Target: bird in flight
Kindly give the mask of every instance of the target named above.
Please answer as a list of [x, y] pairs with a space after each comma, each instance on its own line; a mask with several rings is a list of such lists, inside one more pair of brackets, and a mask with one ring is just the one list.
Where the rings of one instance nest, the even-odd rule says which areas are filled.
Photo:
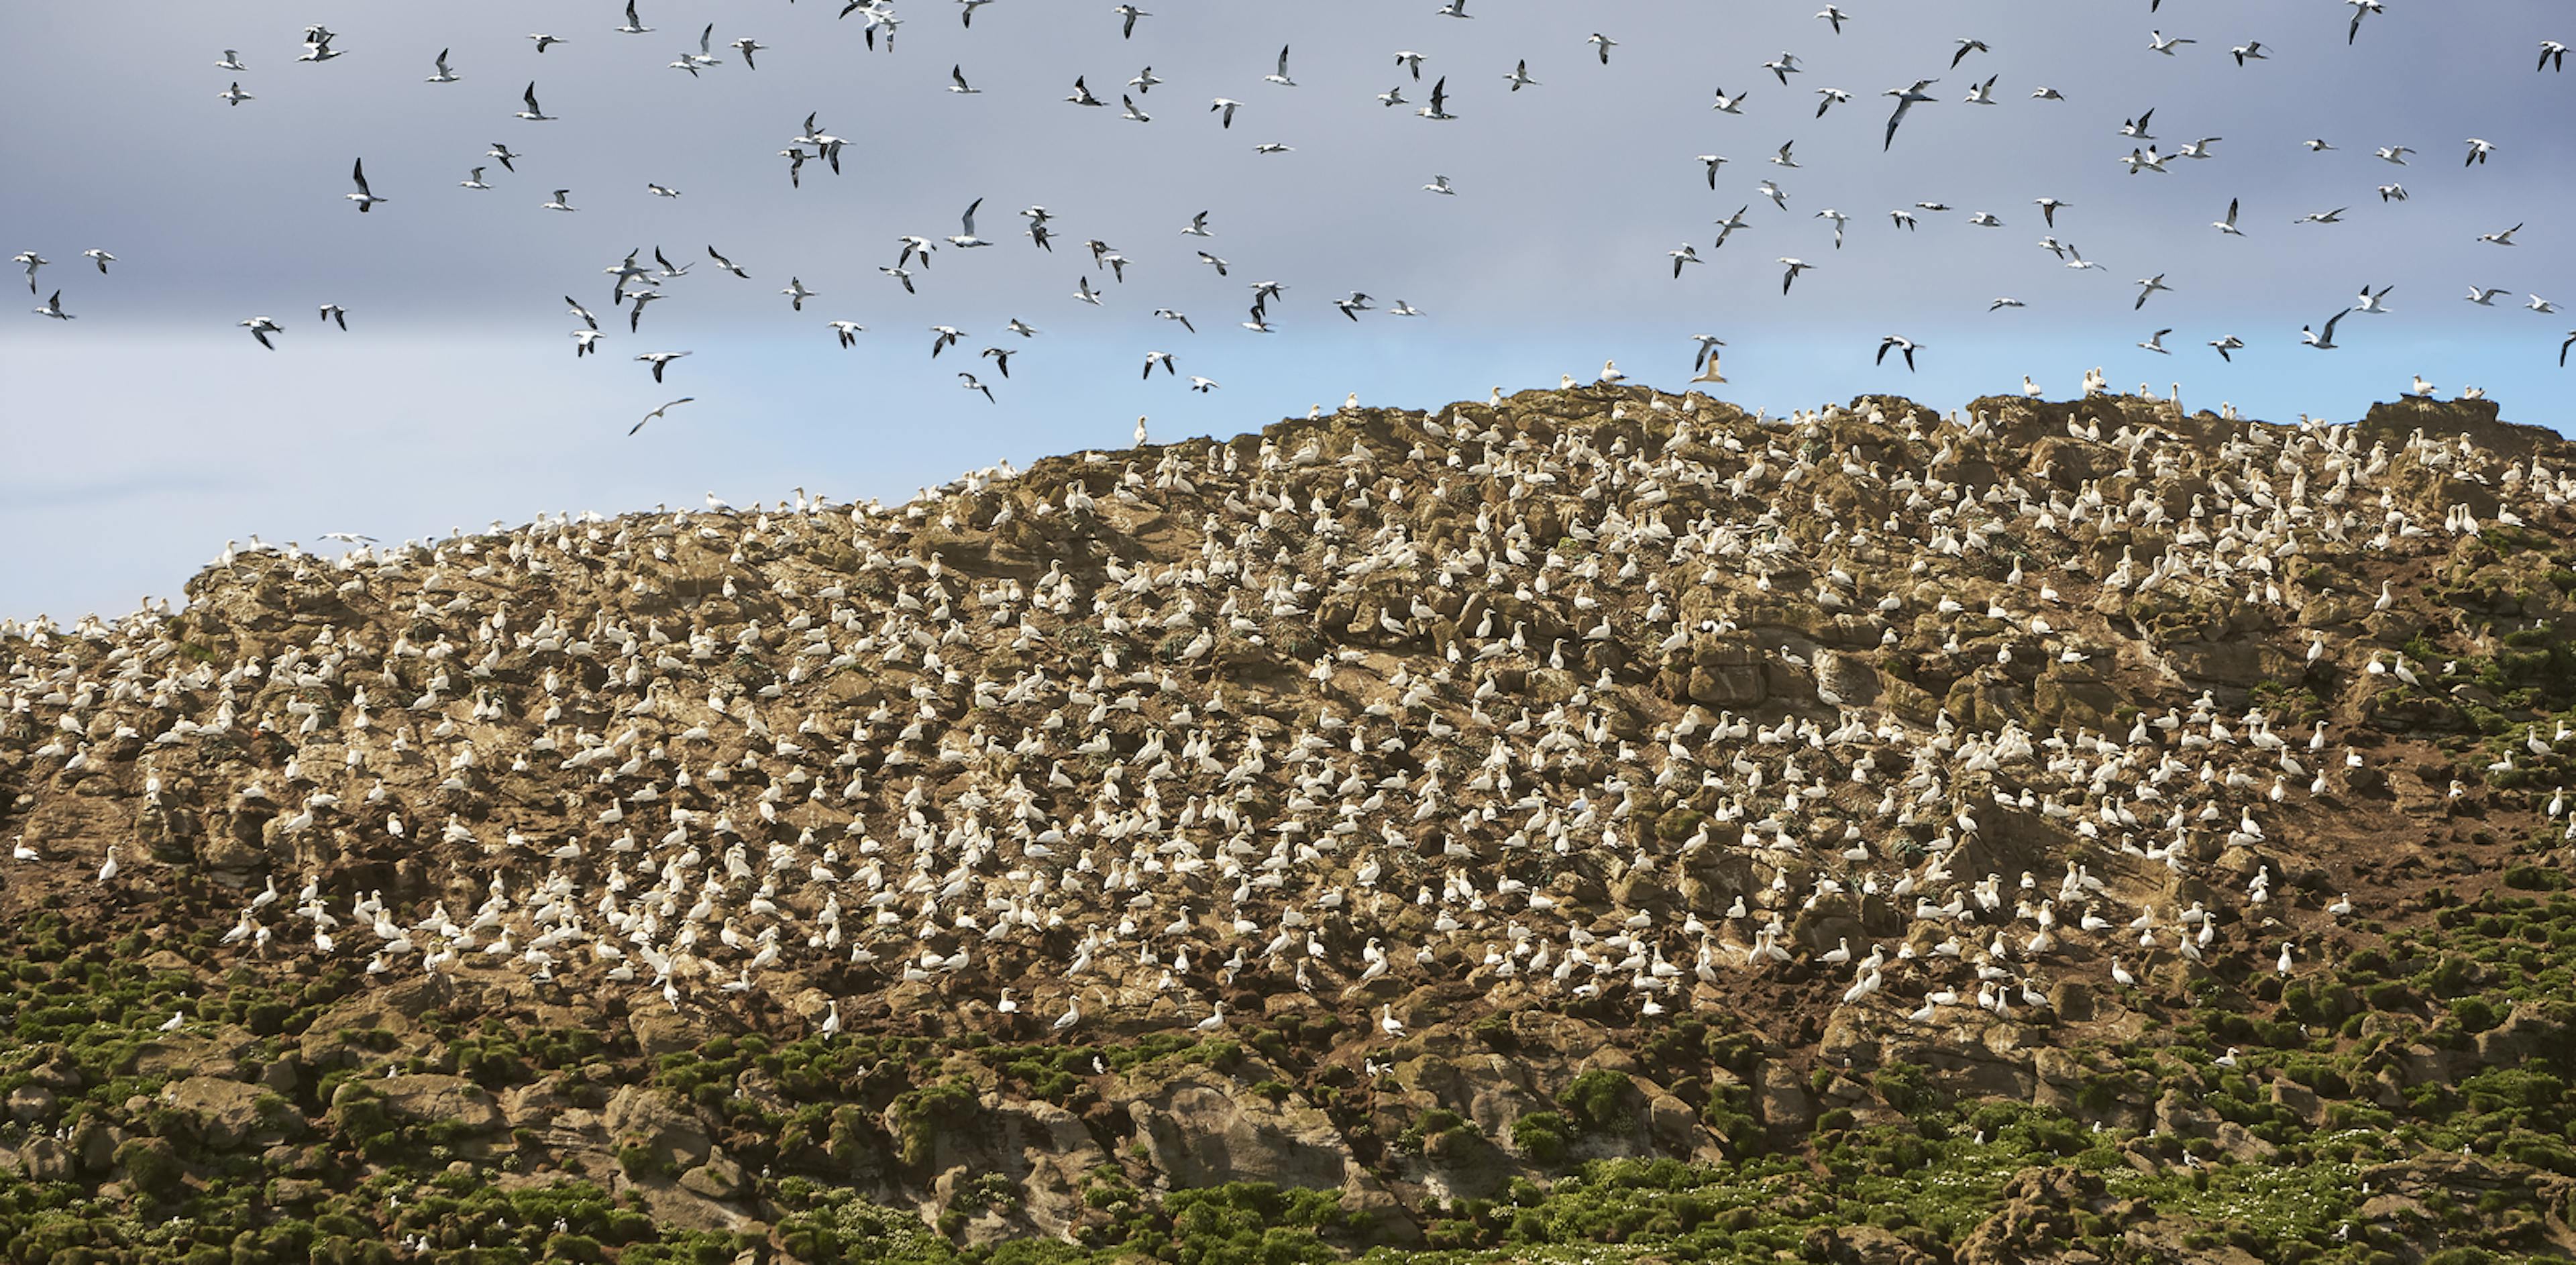
[[1891, 89], [1881, 95], [1897, 97], [1897, 104], [1887, 123], [1883, 143], [1883, 152], [1891, 148], [1893, 138], [1903, 119], [1915, 104], [1935, 99], [1925, 90], [1938, 79], [1922, 79], [1905, 89]]
[[691, 354], [687, 351], [658, 351], [642, 354], [633, 358], [637, 361], [650, 363], [655, 382], [659, 383], [664, 380], [664, 371], [671, 362]]
[[369, 212], [373, 205], [390, 200], [373, 194], [363, 171], [363, 159], [358, 159], [353, 166], [352, 178], [357, 191], [343, 196], [356, 204], [360, 213]]
[[656, 419], [663, 417], [667, 410], [680, 404], [692, 402], [695, 397], [682, 397], [665, 403], [647, 414], [628, 431], [630, 437], [640, 431], [643, 426]]
[[2340, 320], [2353, 309], [2347, 308], [2337, 313], [2327, 321], [2322, 334], [2315, 333], [2307, 326], [2302, 325], [2302, 344], [2322, 350], [2335, 349], [2336, 345], [2333, 341], [2335, 330]]
[[1874, 363], [1882, 365], [1889, 350], [1894, 349], [1901, 350], [1909, 372], [1915, 371], [1914, 354], [1922, 345], [1900, 336], [1888, 335], [1880, 343]]

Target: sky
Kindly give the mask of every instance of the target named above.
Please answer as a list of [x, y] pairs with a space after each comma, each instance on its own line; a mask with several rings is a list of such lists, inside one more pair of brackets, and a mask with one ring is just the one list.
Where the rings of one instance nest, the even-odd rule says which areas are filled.
[[[2576, 75], [2534, 71], [2543, 38], [2576, 45], [2576, 11], [2559, 0], [2391, 1], [2346, 44], [2350, 7], [2335, 0], [1848, 1], [1840, 34], [1813, 16], [1822, 0], [1471, 0], [1461, 21], [1430, 0], [1153, 0], [1130, 39], [1108, 0], [993, 0], [966, 27], [948, 0], [898, 0], [891, 52], [830, 0], [640, 0], [641, 36], [611, 0], [303, 1], [290, 12], [248, 0], [43, 0], [0, 6], [0, 41], [35, 50], [0, 81], [0, 246], [49, 258], [19, 316], [0, 318], [0, 615], [115, 613], [179, 590], [230, 539], [421, 538], [554, 513], [779, 500], [792, 490], [893, 501], [993, 461], [1125, 445], [1140, 413], [1156, 440], [1241, 433], [1343, 398], [1414, 409], [1620, 370], [1668, 390], [1687, 383], [1696, 333], [1726, 339], [1724, 398], [1777, 412], [1888, 391], [1946, 409], [2035, 380], [2055, 399], [2075, 394], [2084, 369], [2265, 418], [2351, 418], [2423, 375], [2447, 394], [2479, 384], [2513, 420], [2568, 430], [2572, 397], [2557, 352], [2576, 318]], [[684, 266], [631, 334], [604, 269], [655, 245]], [[984, 249], [941, 246], [908, 295], [887, 275], [905, 234], [943, 240], [976, 198]], [[2214, 136], [2213, 157], [2129, 175], [2123, 123], [2149, 109], [2159, 151]], [[809, 111], [845, 143], [838, 177], [817, 160], [793, 188], [782, 156]], [[2392, 287], [2386, 313], [2348, 316], [2328, 353], [2298, 343], [2367, 285]], [[1937, 79], [1884, 150], [1890, 87]], [[592, 309], [608, 337], [576, 359], [565, 295]], [[1240, 328], [1257, 281], [1284, 283], [1265, 336]], [[344, 197], [357, 158], [385, 203], [361, 216]], [[338, 58], [299, 64], [305, 23], [330, 26]], [[1872, 357], [1888, 334], [1921, 343], [1916, 370]], [[670, 68], [711, 21], [717, 66]], [[1053, 213], [1051, 254], [1022, 235], [1031, 204]], [[259, 313], [286, 327], [269, 352], [235, 323]], [[1130, 259], [1123, 284], [1090, 260], [1094, 238]], [[658, 386], [636, 354], [688, 350]], [[1453, 121], [1415, 115], [1444, 74]], [[1147, 350], [1173, 352], [1179, 373], [1139, 380]], [[514, 119], [531, 79], [550, 122]], [[696, 397], [629, 438], [635, 420], [677, 396]], [[1715, 223], [1743, 206], [1747, 225], [1717, 247]], [[780, 292], [792, 276], [817, 293], [798, 313]], [[68, 322], [27, 313], [59, 287]], [[1263, 81], [1286, 44], [1295, 88]], [[1356, 290], [1373, 297], [1355, 322], [1331, 304]], [[1816, 265], [1782, 295], [1783, 255]], [[2044, 235], [2104, 266], [2065, 268]], [[2496, 144], [2487, 164], [2463, 166], [2469, 136]], [[1687, 241], [1702, 261], [1674, 277], [1669, 252]], [[2249, 345], [2223, 363], [2207, 344], [2231, 333]], [[2240, 66], [2228, 49], [2254, 39], [2270, 57]], [[967, 336], [934, 360], [933, 324]], [[2242, 238], [2211, 228], [2238, 198]], [[1106, 108], [1067, 103], [1079, 74]], [[320, 303], [348, 309], [348, 332], [321, 323]], [[459, 82], [425, 83], [442, 48]], [[1007, 380], [977, 351], [1013, 347]], [[1888, 211], [1939, 203], [1904, 231]], [[844, 351], [826, 321], [867, 326]], [[2137, 278], [2171, 285], [2137, 309]], [[1763, 63], [1797, 54], [1785, 87]], [[1728, 157], [1710, 189], [1698, 154]], [[1993, 75], [1993, 106], [1962, 100]], [[1822, 87], [1852, 94], [1816, 117]], [[2476, 240], [2522, 223], [2509, 248]], [[540, 209], [562, 187], [577, 212]], [[710, 245], [751, 275], [718, 272]]]

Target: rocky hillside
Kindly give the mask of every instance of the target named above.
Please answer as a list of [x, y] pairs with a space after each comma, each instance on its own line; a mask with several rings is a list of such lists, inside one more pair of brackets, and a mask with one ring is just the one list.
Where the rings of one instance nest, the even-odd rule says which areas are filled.
[[2474, 402], [2383, 405], [2358, 425], [2242, 423], [2134, 397], [1984, 400], [1951, 418], [1887, 397], [1778, 420], [1638, 387], [1593, 386], [1415, 412], [1355, 409], [1241, 436], [982, 470], [899, 507], [812, 502], [576, 519], [325, 557], [229, 545], [176, 611], [0, 626], [0, 971], [0, 1254], [13, 1261], [773, 1261], [1310, 1260], [1421, 1247], [1510, 1259], [2466, 1262], [2576, 1249], [2568, 765], [2576, 753], [2576, 447]]

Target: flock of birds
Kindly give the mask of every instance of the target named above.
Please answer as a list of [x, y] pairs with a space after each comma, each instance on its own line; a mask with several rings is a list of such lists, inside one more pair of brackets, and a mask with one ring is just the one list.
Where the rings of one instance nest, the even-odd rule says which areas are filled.
[[[1821, 970], [1865, 1021], [1955, 1031], [2044, 1004], [2059, 981], [2130, 991], [2175, 961], [2297, 973], [2355, 906], [2287, 868], [2350, 863], [2334, 840], [2379, 809], [2341, 794], [2374, 742], [2183, 684], [2126, 607], [2136, 599], [2235, 610], [2361, 692], [2422, 688], [2436, 669], [2399, 648], [2419, 629], [2464, 653], [2507, 633], [2389, 584], [2494, 527], [2576, 530], [2576, 471], [2435, 436], [2366, 444], [2351, 426], [2193, 423], [2153, 400], [2049, 416], [2012, 401], [1996, 416], [1802, 412], [1780, 420], [1625, 385], [1397, 413], [1359, 409], [1271, 434], [981, 469], [896, 507], [807, 495], [774, 505], [571, 516], [319, 557], [297, 545], [228, 544], [193, 591], [219, 625], [154, 604], [118, 619], [0, 621], [0, 738], [19, 786], [6, 899], [113, 901], [165, 862], [123, 854], [109, 838], [256, 839], [229, 945], [246, 958], [347, 960], [383, 976], [504, 971], [680, 1010], [808, 997], [825, 1036], [850, 1000], [928, 996], [985, 1021], [1073, 1031], [1104, 1011], [1214, 1032], [1256, 995], [1293, 990], [1392, 1037], [1410, 988], [1466, 978], [1502, 1005], [1588, 1006], [1626, 1023], [1729, 1004], [1752, 975]], [[2071, 673], [2124, 682], [2136, 719], [2038, 730], [1996, 713], [1905, 715], [1868, 663], [1884, 651], [1928, 674], [2020, 687]], [[1675, 692], [1710, 645], [1741, 650], [1763, 682], [1728, 708]], [[2529, 766], [2564, 769], [2565, 726], [2523, 735]], [[133, 814], [132, 833], [63, 828], [102, 803]], [[1871, 903], [1903, 930], [1862, 935]], [[2576, 838], [2563, 787], [2547, 815]]]
[[[907, 295], [919, 295], [939, 251], [961, 252], [998, 245], [978, 232], [981, 198], [968, 202], [954, 234], [906, 233], [895, 237], [893, 261], [876, 269]], [[610, 307], [627, 308], [628, 334], [638, 337], [644, 308], [673, 294], [666, 286], [688, 275], [696, 261], [675, 263], [656, 246], [651, 267], [639, 262], [643, 248], [631, 249], [603, 270], [613, 276]], [[1431, 122], [1454, 121], [1461, 110], [1488, 106], [1459, 104], [1446, 75], [1435, 73], [1427, 91], [1420, 85], [1435, 56], [1406, 48], [1393, 54], [1398, 82], [1376, 98], [1386, 108], [1411, 107], [1412, 115]], [[2218, 157], [2219, 136], [2193, 137], [2169, 152], [2153, 131], [2156, 109], [2150, 108], [2122, 122], [2117, 133], [2131, 148], [2120, 160], [2131, 174], [2164, 174]], [[1244, 99], [1215, 94], [1203, 112], [1221, 130], [1231, 130], [1240, 115], [1267, 121], [1279, 117], [1293, 97], [1267, 95], [1300, 87], [1292, 72], [1292, 46], [1283, 46]], [[685, 72], [694, 79], [739, 62], [744, 73], [759, 71], [754, 55], [772, 48], [747, 34], [721, 43], [712, 22], [664, 68]], [[1975, 74], [1995, 50], [1985, 38], [1961, 36], [1946, 49], [1926, 54], [1946, 74], [1967, 71], [1969, 86], [1959, 102], [1969, 107], [1995, 107], [2009, 94], [1998, 86], [2001, 73]], [[810, 112], [778, 153], [791, 187], [800, 189], [807, 166], [818, 163], [838, 175], [848, 140], [823, 126]], [[1064, 101], [1078, 108], [1109, 109], [1113, 95], [1124, 120], [1147, 125], [1155, 120], [1145, 107], [1165, 80], [1148, 64], [1117, 92], [1097, 91], [1077, 74]], [[955, 371], [956, 386], [993, 400], [996, 381], [1010, 378], [1010, 359], [1039, 328], [1013, 316], [1003, 336], [975, 352], [984, 365]], [[1101, 237], [1084, 241], [1089, 265], [1068, 298], [1095, 307], [1109, 301], [1096, 279], [1105, 276], [1112, 289], [1125, 283], [1132, 259]], [[1935, 74], [1880, 93], [1894, 103], [1881, 132], [1883, 151], [1892, 150], [1909, 116], [1952, 101]], [[838, 19], [858, 19], [867, 48], [893, 52], [903, 23], [894, 0], [852, 0], [838, 9]], [[2072, 200], [2046, 194], [2029, 199], [2042, 212], [2048, 233], [2037, 244], [2067, 269], [2108, 271], [2059, 236], [2061, 215], [2081, 215]], [[2384, 283], [2300, 332], [2303, 346], [2333, 351], [2343, 318], [2359, 313], [2374, 317], [2390, 313]], [[1279, 332], [1272, 304], [1282, 301], [1288, 285], [1268, 280], [1247, 283], [1251, 297], [1241, 328], [1262, 336]], [[459, 186], [478, 195], [496, 190], [486, 176], [495, 163], [507, 175], [518, 175], [517, 162], [528, 158], [505, 141], [493, 141]], [[1758, 198], [1791, 215], [1791, 193], [1776, 181], [1801, 168], [1794, 137], [1764, 159], [1780, 175], [1759, 182]], [[1772, 77], [1783, 90], [1793, 87], [1793, 77], [1821, 73], [1834, 59], [1783, 52], [1749, 72]], [[1229, 277], [1230, 261], [1203, 247], [1216, 233], [1205, 210], [1188, 216], [1178, 233], [1192, 239], [1197, 264]], [[325, 64], [351, 55], [327, 26], [306, 27], [298, 63]], [[568, 310], [581, 326], [572, 331], [576, 358], [592, 355], [607, 337], [595, 313], [567, 294]], [[1018, 212], [1030, 249], [1053, 254], [1056, 216], [1043, 205], [1031, 205]], [[1373, 311], [1414, 318], [1424, 314], [1401, 300], [1381, 309], [1367, 292], [1354, 290], [1331, 304], [1352, 322]], [[2146, 53], [2170, 58], [2220, 55], [2195, 48], [2200, 38], [2152, 30], [2142, 47]], [[396, 200], [374, 192], [362, 156], [353, 161], [347, 198], [362, 215]], [[510, 116], [522, 124], [539, 125], [560, 120], [541, 103], [538, 78], [530, 75]], [[1874, 362], [1884, 367], [1894, 351], [1910, 373], [1929, 343], [1907, 335], [1889, 333], [1879, 343]], [[1940, 200], [1924, 200], [1886, 212], [1894, 229], [1914, 233], [1925, 219], [1955, 210]], [[1153, 14], [1131, 3], [1109, 9], [1123, 42], [1151, 35]], [[2226, 48], [2238, 68], [2253, 74], [2280, 49], [2259, 39]], [[2345, 0], [2347, 44], [2356, 43], [2368, 17], [2384, 12], [2383, 0]], [[238, 322], [261, 346], [274, 351], [286, 326], [271, 315], [253, 315]], [[1868, 27], [1868, 22], [1829, 4], [1814, 15], [1830, 42], [1844, 38], [1846, 26]], [[2487, 139], [2466, 137], [2463, 172], [2484, 172], [2500, 148]], [[1525, 57], [1499, 75], [1509, 95], [1544, 86]], [[1820, 85], [1812, 121], [1819, 126], [1836, 107], [1855, 108], [1853, 92]], [[427, 84], [444, 86], [467, 81], [444, 48], [428, 61]], [[1733, 92], [1718, 86], [1712, 108], [1726, 116], [1752, 118], [1745, 103], [1755, 93], [1740, 86]], [[2137, 280], [2136, 313], [2157, 295], [2184, 289], [2164, 271]], [[1718, 221], [1712, 254], [1749, 225], [1753, 200]], [[631, 359], [648, 366], [657, 385], [686, 350], [642, 350]], [[823, 297], [791, 270], [781, 294], [794, 314], [804, 312], [807, 301]], [[626, 39], [654, 34], [634, 0], [628, 0], [614, 33]], [[954, 324], [929, 324], [933, 360], [971, 336]], [[1781, 292], [1787, 297], [1801, 275], [1825, 265], [1797, 255], [1782, 255]], [[1706, 261], [1695, 241], [1687, 241], [1668, 252], [1673, 278]], [[1149, 380], [1158, 365], [1172, 378], [1180, 374], [1178, 354], [1166, 348], [1144, 352], [1142, 373]], [[1596, 31], [1583, 41], [1587, 56], [1607, 68], [1620, 41]], [[845, 316], [825, 322], [841, 348], [853, 347], [867, 326]], [[530, 58], [540, 65], [548, 49], [587, 38], [532, 31]], [[1808, 215], [1831, 223], [1833, 250], [1840, 251], [1851, 215], [1827, 206]], [[1728, 156], [1709, 152], [1695, 156], [1711, 192], [1717, 191]], [[2239, 202], [2230, 199], [2225, 216], [2210, 225], [2218, 234], [2238, 238], [2251, 236], [2239, 219]], [[2540, 44], [2539, 71], [2564, 71], [2566, 46], [2547, 39]], [[2206, 342], [2229, 362], [2253, 343], [2229, 331]], [[2419, 151], [2405, 144], [2388, 144], [2372, 150], [2384, 163], [2405, 168]], [[2409, 192], [2394, 173], [2375, 190], [2382, 206], [2405, 202]], [[32, 294], [48, 258], [30, 249], [13, 257], [25, 269]], [[751, 280], [750, 271], [708, 244], [705, 259], [737, 279]], [[2339, 225], [2350, 205], [2300, 215], [2294, 225]], [[2040, 83], [2027, 96], [2047, 108], [2063, 108], [2070, 99], [2056, 87]], [[959, 62], [951, 67], [947, 92], [963, 95], [982, 94]], [[2486, 307], [2517, 292], [2482, 284], [2470, 287], [2468, 300]], [[218, 97], [233, 108], [258, 99], [237, 76]], [[540, 205], [549, 212], [577, 213], [569, 188], [557, 188]], [[2479, 242], [2510, 249], [2522, 224], [2477, 234]], [[58, 320], [72, 320], [59, 287], [35, 313]], [[964, 28], [974, 31], [977, 12], [995, 0], [958, 0], [957, 13]], [[215, 65], [240, 77], [253, 73], [238, 51], [227, 49]], [[1193, 335], [1198, 331], [1187, 314], [1167, 304], [1153, 312]], [[2135, 345], [2152, 353], [2173, 354], [2162, 339], [2176, 331], [2167, 326]], [[1980, 210], [1963, 220], [1970, 227], [2003, 228], [2006, 222], [1994, 212]], [[629, 434], [696, 397], [685, 396], [665, 402], [636, 424]], [[1449, 0], [1435, 11], [1442, 18], [1473, 19], [1464, 0]], [[2524, 307], [2537, 314], [2555, 314], [2557, 305], [2536, 293], [2526, 293]], [[334, 303], [319, 304], [322, 317], [347, 330], [347, 311]], [[1438, 195], [1458, 195], [1447, 175], [1436, 175], [1421, 188]], [[1253, 146], [1261, 154], [1286, 154], [1297, 147], [1274, 138]], [[2025, 300], [2006, 295], [1991, 299], [1988, 312], [2025, 308]], [[647, 183], [646, 191], [657, 198], [677, 199], [682, 191], [661, 183]], [[83, 252], [103, 273], [116, 256], [96, 248]], [[1208, 376], [1189, 375], [1189, 388], [1205, 394], [1220, 385]], [[2305, 148], [2318, 155], [2341, 148], [2322, 137], [2307, 140]], [[2569, 330], [2557, 350], [2562, 367], [2576, 344], [2576, 330]], [[1698, 364], [1708, 364], [1709, 342], [1702, 342]], [[1150, 275], [1162, 262], [1155, 259], [1143, 269]], [[1424, 92], [1420, 105], [1405, 93]], [[2150, 0], [2151, 15], [2162, 0]]]

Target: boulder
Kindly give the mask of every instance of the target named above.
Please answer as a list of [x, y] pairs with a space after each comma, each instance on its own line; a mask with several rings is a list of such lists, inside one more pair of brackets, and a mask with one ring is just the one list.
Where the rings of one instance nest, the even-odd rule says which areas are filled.
[[260, 1102], [266, 1094], [258, 1086], [213, 1076], [192, 1076], [166, 1084], [160, 1094], [160, 1102], [181, 1114], [208, 1149], [229, 1150], [239, 1146], [259, 1128], [262, 1117]]
[[656, 1161], [682, 1171], [700, 1165], [712, 1154], [712, 1144], [705, 1129], [685, 1103], [665, 1091], [632, 1085], [620, 1089], [608, 1100], [600, 1119], [616, 1146], [639, 1145], [651, 1152]]
[[390, 1077], [370, 1082], [391, 1118], [411, 1124], [451, 1124], [468, 1133], [492, 1133], [504, 1128], [503, 1116], [487, 1090], [463, 1077], [435, 1074], [411, 1074]]
[[1151, 1163], [1175, 1187], [1200, 1187], [1236, 1181], [1264, 1182], [1284, 1187], [1341, 1188], [1363, 1173], [1339, 1132], [1322, 1113], [1294, 1099], [1278, 1104], [1248, 1093], [1231, 1079], [1206, 1069], [1188, 1069], [1155, 1084], [1132, 1085], [1128, 1112]]

